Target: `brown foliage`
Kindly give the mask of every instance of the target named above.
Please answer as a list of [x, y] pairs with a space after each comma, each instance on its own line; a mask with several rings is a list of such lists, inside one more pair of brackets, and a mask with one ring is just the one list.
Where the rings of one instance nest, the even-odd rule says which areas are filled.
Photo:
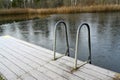
[[116, 11], [120, 11], [120, 5], [93, 5], [91, 6], [77, 6], [67, 7], [53, 8], [45, 8], [37, 9], [27, 8], [23, 9], [25, 8], [21, 9], [22, 8], [14, 9], [6, 9], [0, 10], [0, 15], [5, 15], [3, 14], [7, 15], [6, 14], [12, 15], [10, 14], [59, 14], [72, 13], [76, 13], [91, 12], [105, 12]]

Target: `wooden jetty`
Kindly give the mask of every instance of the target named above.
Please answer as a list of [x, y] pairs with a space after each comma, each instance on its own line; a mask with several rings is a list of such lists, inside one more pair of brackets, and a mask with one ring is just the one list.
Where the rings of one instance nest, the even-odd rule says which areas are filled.
[[[34, 45], [18, 39], [8, 36], [3, 36], [1, 37], [0, 38], [0, 72], [6, 80], [120, 80], [120, 74], [115, 72], [98, 67], [90, 64], [86, 64], [78, 69], [72, 72], [74, 64], [74, 59], [70, 57], [66, 56], [64, 56], [56, 60], [53, 60], [53, 51], [43, 48], [39, 46]], [[79, 60], [78, 59], [78, 64], [82, 64], [83, 62]], [[61, 54], [57, 53], [56, 55], [57, 57], [61, 56]]]

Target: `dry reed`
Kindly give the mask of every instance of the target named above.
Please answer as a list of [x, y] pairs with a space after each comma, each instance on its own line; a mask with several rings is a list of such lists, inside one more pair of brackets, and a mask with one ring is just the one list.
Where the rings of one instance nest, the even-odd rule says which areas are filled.
[[58, 14], [73, 13], [81, 13], [85, 12], [83, 13], [87, 12], [91, 12], [89, 13], [96, 12], [108, 12], [112, 11], [110, 12], [115, 11], [120, 11], [120, 5], [94, 5], [90, 6], [75, 6], [67, 7], [53, 8], [49, 8], [35, 9], [26, 8], [24, 9], [18, 8], [20, 9], [4, 9], [0, 10], [0, 15], [6, 14], [4, 15], [8, 14], [10, 15], [13, 14]]

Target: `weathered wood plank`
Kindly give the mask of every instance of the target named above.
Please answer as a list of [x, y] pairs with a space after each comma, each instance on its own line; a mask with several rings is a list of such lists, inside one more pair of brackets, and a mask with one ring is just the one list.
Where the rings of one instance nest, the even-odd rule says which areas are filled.
[[29, 74], [25, 74], [21, 76], [22, 80], [37, 80], [31, 76]]
[[[21, 60], [21, 61], [24, 61], [26, 64], [28, 64], [31, 66], [35, 69], [37, 70], [39, 66], [39, 71], [43, 73], [44, 72], [44, 74], [45, 74], [49, 72], [49, 73], [52, 73], [52, 74], [47, 74], [48, 76], [52, 77], [54, 80], [56, 80], [56, 77], [59, 78], [59, 80], [65, 80], [65, 78], [63, 78], [60, 76], [54, 73], [51, 71], [49, 69], [43, 68], [43, 67], [41, 68], [41, 62], [40, 65], [35, 62], [31, 61], [20, 55], [19, 55], [19, 53], [16, 54], [15, 52], [12, 51], [12, 52], [10, 50], [7, 51], [10, 52], [9, 54], [13, 55], [14, 56]], [[54, 76], [49, 76], [54, 74]], [[32, 73], [33, 70], [30, 71]], [[37, 60], [37, 61], [40, 61], [40, 60]], [[44, 71], [44, 70], [46, 70]], [[12, 54], [11, 53], [12, 53]], [[34, 59], [33, 59], [34, 60]], [[41, 68], [41, 69], [40, 69]]]
[[[36, 49], [29, 46], [26, 46], [15, 41], [14, 42], [9, 40], [3, 42], [5, 42], [5, 44], [9, 45], [7, 44], [11, 45], [11, 47], [19, 48], [20, 50], [26, 52], [27, 53], [34, 53], [41, 56], [45, 56], [45, 57], [49, 58], [53, 57], [51, 54], [47, 53], [44, 51], [40, 50], [36, 50]], [[9, 41], [9, 42], [8, 43], [8, 41]], [[15, 44], [12, 44], [13, 43]], [[23, 49], [23, 47], [24, 47], [24, 48]], [[31, 55], [32, 55], [33, 54], [31, 54]]]
[[24, 72], [26, 71], [21, 70], [19, 67], [12, 63], [8, 60], [3, 57], [3, 58], [0, 59], [0, 72], [9, 80], [37, 80], [30, 75], [26, 73]]
[[44, 59], [46, 58], [45, 56]]
[[[37, 70], [33, 72], [33, 69], [35, 69], [35, 68], [33, 68], [29, 63], [27, 64], [24, 61], [22, 61], [22, 59], [21, 60], [18, 58], [14, 56], [10, 55], [11, 54], [9, 50], [9, 54], [6, 54], [7, 53], [1, 54], [8, 58], [7, 59], [14, 63], [26, 72], [26, 73], [29, 73], [31, 76], [34, 76], [34, 78], [36, 78], [36, 79], [41, 79], [41, 80], [44, 80], [45, 79], [45, 80], [53, 80], [46, 76], [45, 78], [45, 75], [40, 72], [38, 73]], [[13, 69], [15, 69], [14, 67]], [[24, 58], [23, 58], [24, 59]], [[35, 65], [36, 66], [36, 65]], [[38, 75], [39, 74], [39, 75]]]
[[[16, 75], [5, 66], [1, 63], [0, 64], [0, 72], [4, 75], [6, 79], [11, 80], [17, 80], [17, 75]], [[21, 80], [21, 79], [20, 78], [20, 80]]]
[[[19, 53], [16, 54], [14, 51], [11, 51], [9, 49], [6, 50], [9, 52], [9, 54], [10, 54], [18, 58], [18, 59], [20, 59], [24, 61], [25, 60], [25, 63], [27, 61], [28, 62], [29, 61], [24, 58], [23, 56], [19, 55]], [[61, 77], [61, 76], [57, 75], [56, 74], [48, 70], [48, 69], [44, 69], [44, 70], [46, 70], [47, 72], [54, 74], [55, 76], [54, 76], [54, 80], [56, 80], [56, 78], [55, 77], [59, 77], [59, 79], [64, 80], [66, 79]], [[37, 65], [38, 67], [40, 66], [38, 64], [35, 64], [33, 65], [32, 63], [31, 66], [36, 67], [35, 65]], [[42, 70], [42, 72], [44, 72], [45, 73], [45, 71]], [[6, 46], [3, 47], [8, 48]], [[15, 49], [15, 47], [13, 47], [13, 49]], [[27, 63], [27, 64], [30, 64], [30, 63]], [[33, 71], [31, 71], [31, 74]], [[39, 59], [38, 61], [40, 61]], [[41, 71], [41, 70], [38, 70]], [[12, 47], [11, 47], [12, 48]], [[18, 49], [17, 50], [18, 50]], [[22, 53], [22, 52], [21, 53]], [[34, 59], [33, 60], [34, 60]], [[34, 62], [33, 63], [34, 63]], [[43, 68], [42, 68], [43, 69]], [[47, 70], [48, 70], [48, 71]], [[52, 76], [53, 77], [53, 76]]]
[[[39, 60], [36, 60], [39, 61]], [[16, 56], [16, 57], [18, 57]], [[9, 51], [10, 52], [10, 51]], [[16, 54], [15, 55], [16, 55]], [[45, 58], [45, 57], [44, 57]], [[63, 79], [64, 79], [64, 78]]]
[[37, 70], [30, 70], [29, 73], [33, 75], [37, 80], [54, 80], [52, 78], [42, 73]]
[[[94, 65], [89, 64], [85, 64], [87, 65], [84, 65], [84, 67], [92, 70], [98, 72], [96, 73], [101, 73], [102, 74], [110, 77], [114, 77], [116, 74], [117, 73], [103, 68], [98, 67]], [[73, 58], [65, 57], [67, 56], [63, 57], [59, 60], [62, 60], [67, 61], [68, 64], [69, 62], [72, 67], [71, 63], [75, 64], [74, 63], [74, 59]], [[82, 61], [78, 60], [78, 64], [82, 64]]]
[[65, 78], [53, 71], [43, 66], [44, 67], [39, 67], [38, 71], [40, 71], [52, 78], [54, 80], [69, 80]]
[[[56, 66], [64, 70], [65, 71], [80, 77], [84, 79], [96, 80], [100, 80], [98, 77], [91, 75], [83, 71], [76, 71], [72, 73], [71, 70], [72, 72], [73, 68], [71, 65], [67, 65], [70, 63], [67, 64], [67, 62], [63, 62], [55, 61], [54, 62], [50, 62], [51, 64]], [[59, 60], [60, 60], [60, 59], [59, 58]], [[72, 65], [73, 65], [73, 64], [72, 63]], [[85, 79], [85, 77], [86, 77], [86, 78]]]
[[[33, 56], [36, 57], [40, 56], [41, 58], [39, 59], [42, 59], [48, 61], [53, 59], [53, 55], [49, 52], [50, 53], [40, 50], [38, 50], [34, 48], [32, 48], [28, 46], [26, 46], [17, 42], [16, 43], [16, 39], [15, 41], [6, 40], [8, 41], [3, 41], [6, 43], [4, 44], [11, 45], [12, 48], [13, 46], [13, 49], [16, 48], [20, 50], [26, 52], [24, 53], [28, 53], [28, 54]], [[63, 55], [60, 55], [57, 57], [61, 56]], [[7, 42], [9, 41], [9, 43]], [[13, 45], [13, 43], [14, 43], [14, 44]], [[24, 47], [24, 48], [23, 49], [23, 47]], [[52, 51], [52, 53], [53, 53], [53, 52]], [[33, 53], [35, 54], [32, 54]], [[48, 59], [49, 60], [47, 60], [47, 59]]]
[[[6, 40], [11, 40], [16, 41], [22, 44], [23, 45], [31, 47], [36, 50], [42, 51], [46, 53], [51, 54], [54, 52], [52, 51], [39, 46], [32, 44], [30, 44], [24, 41], [8, 36], [6, 36], [4, 37], [3, 35], [2, 40], [4, 38]], [[56, 54], [56, 56], [59, 55], [57, 56], [61, 56], [61, 54]]]
[[[13, 63], [11, 62], [6, 58], [5, 57], [3, 54], [3, 58], [0, 58], [0, 63], [4, 64], [4, 65], [17, 75], [21, 75], [20, 76], [26, 72], [24, 71], [17, 66]], [[1, 52], [1, 49], [0, 51]], [[0, 54], [1, 56], [1, 53]], [[5, 53], [4, 52], [4, 54], [5, 54]]]
[[60, 75], [65, 78], [69, 80], [84, 80], [84, 78], [79, 77], [70, 73], [65, 71], [66, 70], [63, 70], [60, 68], [48, 63], [48, 64], [45, 65], [45, 67]]
[[[63, 57], [58, 59], [55, 61], [51, 60], [53, 59], [53, 52], [50, 50], [37, 46], [33, 44], [28, 43], [24, 41], [16, 39], [12, 37], [7, 36], [5, 37], [0, 37], [0, 72], [9, 80], [112, 80], [117, 79], [115, 80], [120, 80], [118, 76], [120, 75], [116, 73], [99, 67], [89, 64], [87, 64], [83, 66], [77, 70], [76, 71], [72, 71], [74, 62], [74, 59], [66, 56]], [[78, 60], [78, 64], [80, 65], [84, 62]], [[57, 53], [57, 56], [61, 56], [62, 55]], [[11, 74], [11, 76], [7, 75], [10, 74]], [[7, 66], [12, 65], [9, 67]], [[4, 72], [2, 71], [7, 70]], [[7, 72], [9, 73], [4, 73]]]
[[[6, 51], [11, 52], [8, 54], [10, 54], [16, 57], [22, 61], [25, 62], [32, 62], [30, 63], [35, 64], [36, 63], [37, 64], [41, 64], [38, 66], [41, 66], [47, 63], [47, 62], [37, 58], [33, 56], [28, 54], [29, 53], [22, 52], [24, 51], [19, 50], [19, 53], [17, 50], [20, 48], [16, 49], [17, 48], [10, 46], [12, 47], [8, 49], [8, 47], [5, 46], [4, 51], [6, 47], [7, 48]], [[12, 50], [13, 49], [15, 50]], [[34, 63], [33, 62], [34, 60]], [[26, 64], [27, 64], [28, 63], [26, 63]]]
[[[107, 78], [106, 76], [107, 79], [105, 80], [120, 80], [120, 74], [109, 70], [98, 67], [90, 64], [87, 64], [82, 67], [88, 68], [88, 70], [90, 70], [94, 71], [98, 74], [102, 74], [108, 76]], [[64, 56], [66, 57], [62, 57], [63, 59], [67, 59], [68, 61], [73, 62], [74, 61], [73, 58], [71, 58]], [[78, 60], [78, 63], [81, 64], [81, 61]], [[88, 71], [87, 73], [89, 73]], [[105, 77], [102, 77], [104, 78], [105, 78]], [[64, 60], [64, 62], [65, 62], [65, 61]], [[68, 62], [67, 61], [67, 63], [68, 63]]]
[[[2, 52], [1, 55], [3, 55], [5, 58], [13, 63], [18, 66], [22, 69], [26, 71], [27, 72], [31, 70], [32, 69], [29, 65], [24, 63], [17, 58], [16, 58], [11, 55], [7, 53], [10, 53], [4, 50], [5, 49], [1, 50], [0, 48], [0, 52]], [[6, 52], [3, 52], [4, 51]]]

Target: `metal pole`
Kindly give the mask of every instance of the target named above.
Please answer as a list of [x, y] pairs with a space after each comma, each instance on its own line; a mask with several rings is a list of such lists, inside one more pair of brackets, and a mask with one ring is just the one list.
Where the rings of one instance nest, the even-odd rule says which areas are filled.
[[66, 43], [67, 47], [65, 55], [69, 56], [69, 45], [68, 36], [67, 27], [66, 23], [62, 20], [58, 21], [55, 25], [54, 34], [54, 42], [53, 46], [54, 56], [54, 60], [56, 60], [56, 33], [58, 25], [62, 23], [64, 25], [66, 37]]
[[76, 40], [75, 53], [75, 58], [74, 65], [74, 69], [77, 69], [77, 58], [78, 50], [79, 40], [79, 36], [81, 28], [85, 25], [87, 27], [88, 31], [88, 44], [89, 50], [89, 54], [87, 62], [89, 62], [91, 65], [91, 45], [90, 32], [90, 28], [88, 24], [86, 23], [84, 23], [78, 27], [77, 31]]

